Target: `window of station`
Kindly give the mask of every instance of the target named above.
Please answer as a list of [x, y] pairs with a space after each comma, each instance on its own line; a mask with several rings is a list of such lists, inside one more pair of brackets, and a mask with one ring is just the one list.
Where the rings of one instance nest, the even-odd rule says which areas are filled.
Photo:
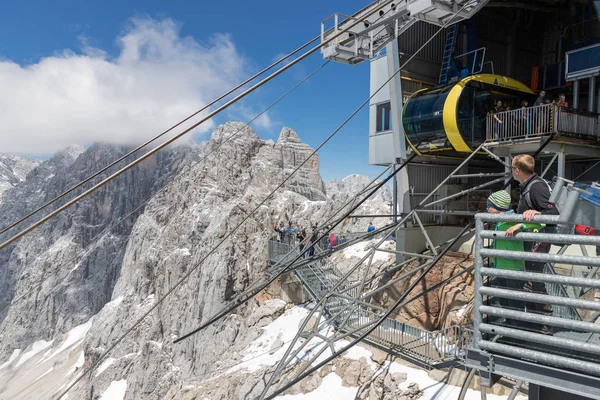
[[376, 106], [376, 132], [388, 131], [392, 129], [391, 125], [392, 121], [391, 116], [391, 102], [381, 103]]

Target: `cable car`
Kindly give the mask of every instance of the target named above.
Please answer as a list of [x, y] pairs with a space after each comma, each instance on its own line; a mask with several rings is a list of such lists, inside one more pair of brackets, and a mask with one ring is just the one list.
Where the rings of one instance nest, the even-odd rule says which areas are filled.
[[410, 145], [418, 155], [453, 157], [464, 157], [478, 147], [486, 138], [485, 120], [488, 113], [499, 99], [513, 109], [520, 108], [522, 100], [527, 100], [531, 106], [537, 97], [525, 84], [513, 79], [500, 75], [488, 74], [479, 74], [467, 77], [457, 82], [440, 87], [421, 90], [413, 94], [405, 103], [402, 120], [407, 139]]

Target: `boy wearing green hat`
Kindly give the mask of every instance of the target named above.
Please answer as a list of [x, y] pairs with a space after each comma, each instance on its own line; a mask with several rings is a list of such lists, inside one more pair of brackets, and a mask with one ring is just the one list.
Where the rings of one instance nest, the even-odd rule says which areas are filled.
[[[514, 211], [510, 208], [511, 200], [509, 193], [504, 190], [500, 190], [491, 194], [487, 201], [487, 213], [493, 213], [514, 214]], [[531, 230], [536, 233], [546, 225], [542, 224], [526, 222], [522, 223], [506, 222], [497, 222], [495, 226], [495, 230], [505, 232], [504, 236], [511, 237], [517, 232], [527, 230]], [[500, 269], [520, 271], [524, 271], [525, 267], [525, 260], [521, 259], [516, 260], [499, 258], [493, 259], [493, 266]], [[524, 251], [524, 246], [523, 241], [497, 239], [493, 241], [493, 248], [501, 250]], [[523, 282], [517, 280], [502, 278], [498, 278], [494, 281], [496, 285], [510, 289], [519, 290], [523, 288]], [[519, 301], [510, 299], [500, 299], [500, 304], [515, 309], [523, 309], [523, 303]]]

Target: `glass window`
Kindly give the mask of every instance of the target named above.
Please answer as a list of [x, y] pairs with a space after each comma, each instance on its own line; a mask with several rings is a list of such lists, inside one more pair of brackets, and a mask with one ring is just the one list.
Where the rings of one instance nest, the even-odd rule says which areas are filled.
[[403, 123], [406, 134], [413, 145], [419, 144], [419, 150], [425, 150], [430, 149], [432, 145], [436, 148], [449, 148], [449, 146], [443, 124], [443, 107], [449, 92], [454, 86], [450, 85], [439, 89], [418, 93], [405, 105], [403, 116]]
[[379, 104], [376, 107], [376, 114], [377, 112], [376, 121], [376, 132], [379, 132], [391, 130], [391, 102]]

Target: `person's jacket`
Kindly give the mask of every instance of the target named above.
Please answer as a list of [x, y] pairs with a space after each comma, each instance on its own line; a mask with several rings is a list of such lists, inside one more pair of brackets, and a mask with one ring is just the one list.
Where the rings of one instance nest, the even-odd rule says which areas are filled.
[[[523, 271], [525, 267], [525, 260], [521, 259], [514, 260], [512, 259], [494, 258], [493, 262], [495, 268], [510, 270]], [[493, 243], [493, 248], [500, 250], [524, 251], [524, 246], [523, 241], [503, 239], [495, 239]], [[537, 232], [545, 226], [544, 224], [523, 222], [523, 226], [522, 231], [529, 230], [535, 232]], [[504, 232], [517, 223], [512, 222], [496, 222], [495, 231]], [[506, 213], [507, 214], [514, 214], [513, 210]], [[504, 237], [503, 233], [500, 237]]]
[[550, 189], [548, 183], [535, 173], [532, 176], [520, 185], [520, 199], [517, 208], [517, 213], [521, 214], [525, 211], [532, 209], [540, 212], [545, 215], [559, 215], [559, 212], [555, 204], [550, 203]]

